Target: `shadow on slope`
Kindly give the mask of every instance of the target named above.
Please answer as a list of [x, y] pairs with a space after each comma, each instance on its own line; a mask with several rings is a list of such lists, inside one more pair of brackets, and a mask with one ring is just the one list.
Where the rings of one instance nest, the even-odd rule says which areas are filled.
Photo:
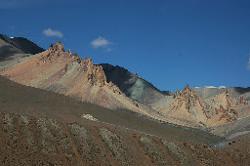
[[250, 92], [250, 87], [245, 88], [239, 87], [234, 87], [236, 88], [232, 88], [241, 95], [245, 93], [246, 93]]
[[22, 51], [22, 53], [31, 54], [36, 54], [44, 51], [44, 49], [40, 47], [33, 42], [23, 37], [15, 37], [11, 38], [5, 35], [1, 34], [0, 35], [0, 39], [6, 43], [4, 44], [8, 44], [10, 45], [14, 48]]
[[139, 102], [144, 104], [149, 105], [165, 97], [163, 96], [165, 95], [169, 95], [169, 93], [167, 92], [162, 92], [158, 89], [152, 84], [142, 78], [141, 78], [136, 74], [131, 73], [131, 72], [124, 68], [119, 66], [115, 66], [108, 64], [100, 64], [103, 68], [108, 81], [108, 82], [111, 81], [112, 82], [119, 87], [119, 89], [129, 97]]
[[13, 47], [9, 45], [4, 45], [6, 46], [1, 46], [0, 49], [0, 61], [8, 60], [9, 59], [13, 56], [15, 56], [15, 54], [22, 53], [20, 50], [16, 49]]

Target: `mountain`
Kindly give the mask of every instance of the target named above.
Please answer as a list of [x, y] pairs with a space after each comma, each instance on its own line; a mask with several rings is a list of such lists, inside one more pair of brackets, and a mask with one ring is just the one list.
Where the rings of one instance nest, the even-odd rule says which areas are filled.
[[203, 88], [193, 88], [185, 87], [181, 93], [177, 92], [174, 94], [169, 92], [165, 93], [159, 90], [153, 85], [137, 75], [120, 66], [115, 66], [108, 64], [101, 64], [105, 73], [107, 80], [112, 82], [127, 96], [134, 100], [138, 101], [138, 102], [148, 106], [152, 109], [159, 113], [169, 122], [187, 126], [198, 127], [205, 127], [218, 126], [224, 124], [229, 123], [236, 120], [242, 112], [248, 112], [246, 111], [241, 111], [244, 107], [249, 108], [248, 104], [249, 96], [248, 91], [249, 93], [249, 88], [232, 88], [208, 86]]
[[16, 48], [21, 50], [23, 53], [30, 54], [36, 54], [41, 52], [45, 50], [44, 49], [40, 47], [31, 41], [23, 37], [13, 37], [9, 38], [8, 36], [0, 34], [0, 39], [11, 45]]
[[[250, 110], [250, 88], [232, 87], [231, 88], [217, 89], [209, 89], [205, 88], [197, 89], [193, 89], [198, 93], [202, 93], [203, 98], [209, 105], [213, 105], [218, 111], [218, 109], [231, 110], [231, 112], [235, 112], [236, 113], [238, 118], [236, 119], [241, 119], [245, 117], [249, 116]], [[210, 95], [205, 95], [208, 94]]]
[[248, 100], [243, 96], [238, 95], [234, 96], [228, 89], [225, 89], [217, 91], [210, 91], [206, 89], [202, 91], [207, 93], [197, 93], [197, 89], [192, 89], [187, 86], [183, 90], [179, 92], [178, 91], [172, 96], [167, 97], [169, 98], [164, 98], [160, 100], [154, 104], [154, 108], [160, 112], [165, 116], [174, 118], [171, 121], [171, 122], [187, 126], [200, 127], [198, 126], [207, 128], [214, 127], [233, 122], [241, 119], [242, 117], [250, 115], [249, 108]]
[[1, 59], [3, 60], [7, 58], [9, 58], [17, 54], [36, 54], [41, 52], [45, 50], [41, 48], [34, 43], [27, 39], [22, 37], [11, 37], [11, 38], [5, 35], [0, 34], [0, 61]]
[[[187, 87], [180, 91], [173, 93], [165, 91], [161, 91], [144, 79], [122, 67], [108, 64], [94, 64], [90, 58], [82, 59], [77, 55], [65, 50], [62, 43], [57, 43], [53, 45], [48, 49], [44, 51], [27, 39], [19, 38], [9, 38], [3, 35], [1, 41], [3, 46], [7, 46], [8, 53], [1, 56], [0, 67], [0, 75], [4, 76], [12, 80], [21, 84], [51, 91], [73, 97], [78, 100], [95, 104], [114, 110], [121, 109], [127, 109], [147, 116], [155, 119], [170, 123], [197, 128], [201, 128], [205, 130], [212, 128], [211, 130], [219, 126], [232, 123], [250, 115], [250, 101], [250, 93], [249, 88], [232, 88], [208, 86], [203, 88], [193, 88]], [[3, 53], [5, 49], [0, 49]], [[30, 54], [38, 52], [34, 55]]]
[[109, 64], [99, 64], [102, 66], [108, 81], [112, 82], [117, 86], [118, 86], [121, 91], [129, 97], [143, 104], [150, 106], [151, 104], [164, 97], [166, 93], [165, 94], [159, 90], [154, 86], [153, 85], [137, 75], [130, 72], [126, 69], [122, 67], [118, 66], [114, 66]]
[[169, 106], [169, 111], [167, 112], [168, 116], [171, 116], [178, 119], [178, 118], [182, 120], [183, 121], [196, 121], [196, 123], [198, 123], [205, 124], [208, 118], [207, 113], [206, 115], [205, 108], [206, 106], [202, 99], [193, 91], [188, 87], [190, 86], [186, 86], [181, 92], [176, 94], [173, 101]]
[[[0, 74], [12, 80], [21, 84], [38, 88], [44, 89], [73, 97], [79, 100], [100, 105], [107, 108], [114, 109], [122, 108], [127, 109], [157, 118], [157, 113], [152, 111], [148, 108], [139, 103], [132, 100], [122, 93], [118, 87], [111, 82], [107, 82], [106, 76], [103, 70], [102, 66], [93, 64], [92, 60], [88, 58], [86, 59], [82, 59], [77, 55], [64, 50], [64, 46], [60, 43], [56, 43], [47, 50], [38, 54], [20, 59], [15, 64], [15, 65], [4, 67]], [[12, 60], [16, 62], [16, 59]]]
[[250, 128], [249, 122], [250, 112], [249, 100], [250, 96], [250, 88], [207, 87], [201, 88], [191, 88], [187, 86], [181, 91], [171, 93], [159, 90], [150, 83], [136, 75], [121, 67], [107, 64], [94, 64], [90, 58], [82, 59], [77, 55], [65, 50], [63, 44], [59, 43], [54, 44], [46, 50], [39, 49], [34, 43], [23, 38], [9, 38], [3, 35], [0, 40], [0, 90], [0, 154], [0, 165], [233, 165], [250, 165], [250, 146], [249, 148]]
[[5, 35], [0, 34], [0, 70], [9, 66], [12, 66], [20, 62], [19, 61], [19, 60], [24, 59], [34, 54], [36, 54], [43, 51], [44, 50], [29, 40], [25, 38], [19, 37], [9, 37]]
[[194, 88], [194, 91], [200, 96], [205, 99], [211, 97], [212, 97], [219, 94], [224, 92], [226, 90], [228, 91], [230, 95], [237, 98], [238, 97], [244, 95], [242, 96], [246, 96], [246, 98], [249, 98], [250, 91], [250, 87], [246, 88], [242, 87], [227, 87], [229, 88], [223, 87], [224, 88], [217, 87], [213, 87], [213, 89], [210, 85], [210, 87], [206, 87], [202, 88], [203, 87], [198, 87]]
[[15, 56], [17, 54], [23, 54], [23, 52], [19, 49], [10, 44], [4, 40], [3, 39], [0, 35], [0, 61], [6, 60], [12, 56]]
[[[186, 128], [169, 124], [165, 124], [126, 110], [114, 111], [95, 105], [78, 101], [74, 99], [52, 92], [21, 85], [1, 77], [0, 78], [0, 132], [1, 136], [0, 141], [0, 159], [1, 165], [143, 165], [231, 165], [247, 165], [250, 163], [249, 144], [249, 135], [245, 135], [227, 140], [207, 133], [198, 129]], [[94, 117], [93, 119], [89, 120], [86, 115]]]

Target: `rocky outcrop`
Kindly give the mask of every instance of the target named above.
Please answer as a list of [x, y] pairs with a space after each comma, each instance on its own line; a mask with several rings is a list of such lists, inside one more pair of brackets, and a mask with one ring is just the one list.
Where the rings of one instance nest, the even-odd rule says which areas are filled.
[[234, 100], [233, 96], [232, 98], [228, 90], [223, 90], [225, 91], [206, 101], [211, 105], [213, 105], [213, 107], [218, 108], [223, 107], [223, 109], [227, 110], [232, 107], [236, 105], [237, 103], [235, 98]]
[[234, 108], [239, 105], [237, 105], [236, 99], [233, 98], [227, 90], [225, 90], [217, 95], [204, 101], [200, 96], [197, 95], [195, 91], [188, 86], [187, 86], [180, 92], [176, 92], [173, 97], [174, 98], [169, 107], [168, 106], [169, 111], [167, 111], [166, 116], [170, 116], [180, 120], [185, 121], [203, 126], [209, 127], [213, 126], [217, 126], [235, 121], [238, 119], [238, 111]]
[[206, 122], [208, 118], [205, 110], [206, 105], [202, 99], [196, 95], [196, 93], [188, 86], [186, 86], [181, 92], [177, 92], [174, 97], [174, 101], [171, 103], [169, 113], [168, 111], [168, 115], [172, 116], [172, 117], [186, 121], [192, 121], [198, 123], [206, 123]]
[[92, 59], [86, 59], [81, 62], [81, 63], [85, 69], [89, 81], [92, 85], [97, 84], [100, 86], [105, 86], [103, 85], [107, 84], [106, 76], [103, 70], [102, 66], [94, 65], [92, 61]]
[[237, 119], [239, 115], [238, 111], [241, 109], [238, 109], [246, 104], [244, 100], [240, 98], [238, 99], [233, 97], [228, 90], [223, 90], [225, 91], [205, 101], [214, 108], [214, 113], [215, 111], [214, 117], [216, 117], [220, 120], [224, 120], [226, 122], [231, 122], [237, 120]]
[[[101, 66], [93, 64], [93, 62], [91, 58], [82, 59], [76, 54], [72, 54], [72, 53], [68, 51], [66, 52], [62, 43], [57, 42], [50, 47], [47, 52], [45, 52], [40, 55], [41, 57], [41, 61], [44, 63], [48, 62], [52, 63], [56, 62], [57, 58], [60, 56], [65, 58], [65, 61], [70, 60], [70, 63], [76, 63], [82, 69], [86, 76], [89, 83], [92, 85], [104, 86], [107, 83], [105, 74]], [[69, 63], [65, 67], [65, 72], [67, 72]]]
[[231, 122], [237, 120], [238, 113], [237, 112], [237, 111], [231, 108], [226, 109], [222, 106], [219, 107], [221, 108], [215, 108], [216, 115], [220, 115], [219, 118], [219, 120], [223, 120], [223, 119], [227, 122]]
[[187, 85], [181, 92], [176, 91], [178, 92], [176, 93], [174, 98], [176, 99], [178, 103], [177, 106], [184, 104], [186, 109], [189, 110], [193, 107], [197, 105], [199, 105], [203, 110], [205, 106], [205, 104], [200, 97], [198, 97], [194, 91]]

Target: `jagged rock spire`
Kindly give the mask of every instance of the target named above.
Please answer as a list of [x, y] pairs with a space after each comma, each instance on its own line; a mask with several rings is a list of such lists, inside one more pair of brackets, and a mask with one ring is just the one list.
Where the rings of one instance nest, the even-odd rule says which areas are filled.
[[182, 93], [191, 93], [192, 91], [189, 85], [186, 85], [182, 91]]
[[65, 52], [64, 45], [60, 42], [56, 42], [55, 44], [51, 44], [50, 48], [48, 48], [54, 51], [58, 51]]

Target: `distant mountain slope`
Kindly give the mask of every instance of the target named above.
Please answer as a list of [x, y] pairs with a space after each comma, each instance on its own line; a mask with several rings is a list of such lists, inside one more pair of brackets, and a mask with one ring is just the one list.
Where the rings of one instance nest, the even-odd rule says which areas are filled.
[[250, 88], [236, 87], [230, 87], [228, 88], [195, 88], [194, 91], [205, 100], [205, 102], [212, 106], [217, 108], [217, 110], [220, 110], [220, 106], [224, 108], [225, 109], [232, 110], [236, 111], [238, 118], [236, 119], [241, 119], [245, 117], [250, 115]]
[[197, 94], [193, 91], [187, 86], [183, 90], [175, 96], [173, 101], [170, 105], [166, 114], [167, 114], [170, 116], [174, 117], [183, 121], [187, 121], [194, 122], [198, 123], [205, 124], [208, 118], [208, 116], [206, 113], [205, 109], [206, 106], [202, 99], [196, 95]]
[[194, 88], [194, 91], [200, 96], [205, 99], [211, 97], [212, 97], [219, 94], [220, 93], [225, 92], [223, 91], [228, 90], [229, 93], [234, 97], [238, 97], [242, 95], [246, 95], [250, 93], [250, 87], [246, 88], [241, 87], [237, 87], [221, 88], [215, 88], [217, 87], [211, 88], [202, 87], [198, 88]]
[[21, 54], [21, 55], [24, 54], [22, 50], [19, 49], [7, 42], [5, 41], [7, 40], [3, 40], [3, 39], [0, 35], [0, 61], [7, 60], [16, 55]]
[[235, 88], [215, 87], [211, 86], [202, 88], [195, 88], [191, 90], [190, 88], [186, 88], [181, 92], [176, 94], [166, 93], [168, 94], [162, 92], [156, 88], [151, 84], [145, 80], [134, 74], [130, 72], [126, 69], [119, 66], [115, 66], [108, 64], [101, 64], [105, 73], [107, 80], [112, 82], [116, 85], [129, 97], [139, 102], [149, 106], [153, 109], [158, 112], [170, 122], [187, 126], [200, 127], [205, 125], [206, 127], [211, 126], [217, 126], [232, 122], [237, 120], [237, 118], [247, 116], [250, 112], [246, 110], [249, 108], [248, 103], [249, 98], [249, 89], [245, 88]]
[[158, 100], [162, 98], [166, 95], [159, 90], [150, 83], [145, 80], [141, 78], [137, 75], [130, 72], [126, 69], [119, 66], [115, 66], [108, 64], [99, 64], [102, 66], [107, 78], [107, 80], [112, 82], [119, 87], [121, 91], [127, 95], [129, 97], [141, 103], [148, 105], [150, 105]]
[[219, 88], [209, 88], [203, 87], [205, 88], [196, 88], [192, 89], [197, 93], [197, 95], [203, 98], [204, 99], [208, 98], [213, 97], [223, 92], [225, 89]]
[[212, 127], [218, 126], [233, 122], [250, 115], [250, 106], [249, 101], [247, 97], [247, 92], [241, 94], [236, 94], [234, 90], [225, 88], [223, 89], [192, 89], [189, 87], [185, 87], [181, 92], [177, 91], [174, 95], [164, 98], [153, 104], [153, 108], [161, 113], [168, 118], [172, 117], [171, 122], [188, 126], [198, 126], [207, 128]]
[[28, 54], [36, 54], [41, 52], [45, 50], [43, 49], [31, 41], [25, 38], [21, 37], [11, 37], [11, 38], [5, 35], [0, 34], [0, 38], [2, 41], [3, 43], [3, 41], [7, 43], [13, 47], [22, 51], [23, 53]]
[[22, 60], [32, 55], [43, 51], [44, 50], [32, 42], [27, 39], [20, 37], [11, 37], [11, 38], [5, 35], [1, 35], [0, 33], [0, 70], [7, 67], [12, 66], [18, 63], [22, 58]]

